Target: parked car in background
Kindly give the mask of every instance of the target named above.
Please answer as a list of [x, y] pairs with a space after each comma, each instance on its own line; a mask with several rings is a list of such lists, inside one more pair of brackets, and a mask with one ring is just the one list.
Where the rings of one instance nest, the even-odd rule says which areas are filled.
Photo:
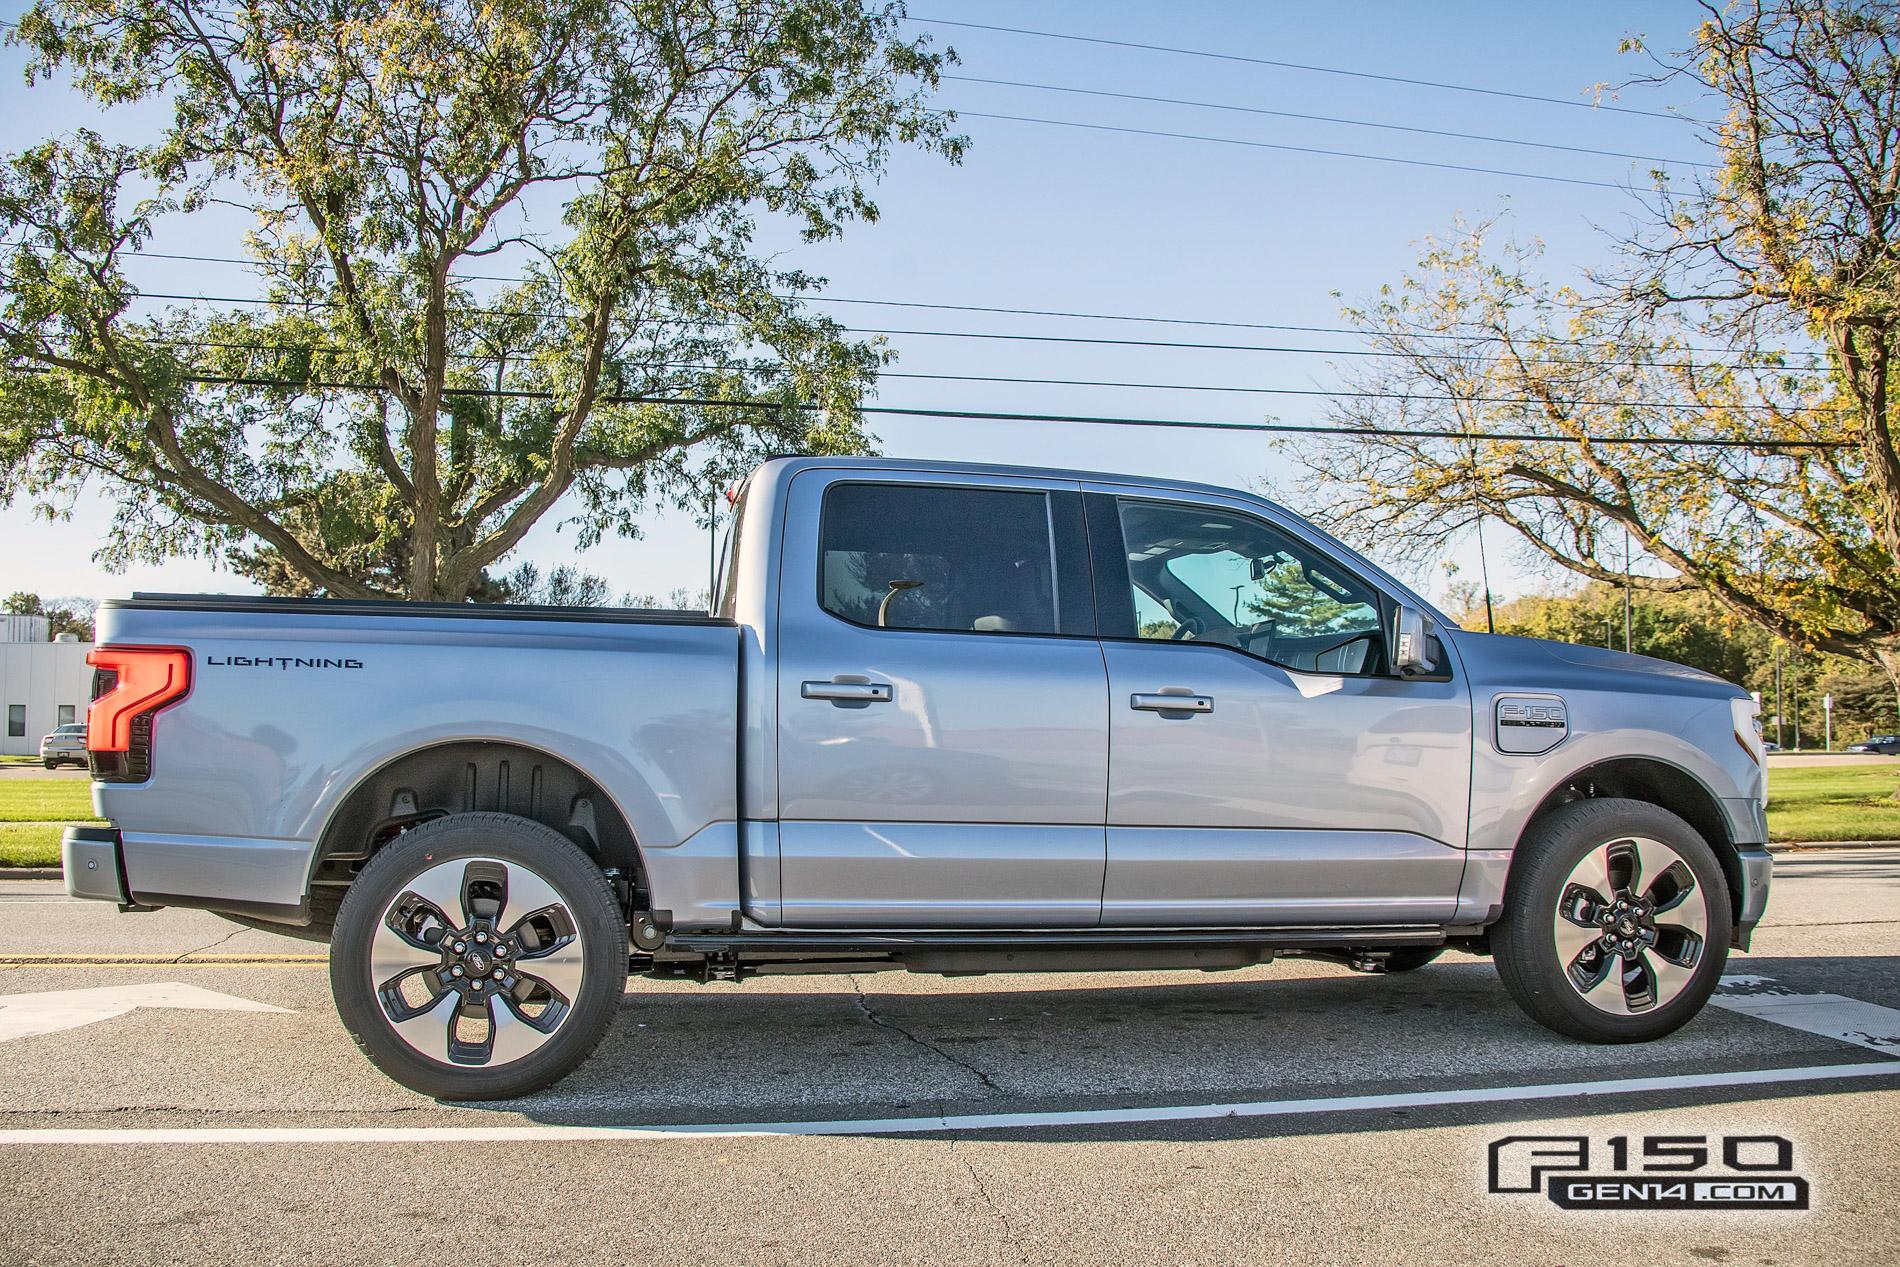
[[1854, 753], [1869, 753], [1887, 755], [1900, 755], [1900, 735], [1875, 735], [1847, 747], [1846, 751]]
[[85, 767], [89, 763], [86, 744], [87, 726], [83, 721], [60, 726], [42, 738], [40, 746], [40, 757], [46, 769], [54, 769], [65, 762]]

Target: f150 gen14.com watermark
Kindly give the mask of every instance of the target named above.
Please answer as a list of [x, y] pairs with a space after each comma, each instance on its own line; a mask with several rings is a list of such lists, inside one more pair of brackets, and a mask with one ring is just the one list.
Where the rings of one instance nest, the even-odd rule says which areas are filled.
[[1510, 1135], [1492, 1142], [1488, 1151], [1487, 1184], [1490, 1193], [1501, 1195], [1544, 1195], [1560, 1208], [1582, 1210], [1808, 1210], [1810, 1195], [1808, 1179], [1796, 1173], [1793, 1142], [1776, 1135], [1669, 1135], [1619, 1136], [1597, 1139], [1582, 1135]]

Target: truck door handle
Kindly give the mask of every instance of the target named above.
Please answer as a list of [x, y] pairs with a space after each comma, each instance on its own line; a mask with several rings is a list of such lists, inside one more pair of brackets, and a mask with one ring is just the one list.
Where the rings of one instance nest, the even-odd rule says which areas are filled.
[[1194, 694], [1176, 687], [1158, 692], [1131, 694], [1130, 707], [1136, 710], [1158, 712], [1212, 713], [1215, 701], [1210, 696]]
[[860, 681], [835, 681], [804, 681], [801, 685], [801, 696], [806, 699], [827, 700], [841, 704], [866, 704], [878, 702], [889, 702], [893, 697], [893, 689], [889, 684]]

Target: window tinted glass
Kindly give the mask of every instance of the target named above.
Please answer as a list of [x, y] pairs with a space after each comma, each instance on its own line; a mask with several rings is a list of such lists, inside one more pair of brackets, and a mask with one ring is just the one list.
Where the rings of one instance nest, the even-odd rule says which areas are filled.
[[7, 737], [20, 737], [25, 735], [25, 704], [13, 704], [8, 706], [7, 725]]
[[860, 625], [899, 629], [977, 632], [1055, 633], [1060, 629], [1055, 592], [1048, 499], [1043, 493], [915, 485], [842, 483], [827, 491], [821, 527], [820, 600], [825, 610]]
[[1360, 674], [1385, 672], [1386, 651], [1379, 595], [1331, 561], [1261, 521], [1215, 508], [1125, 500], [1119, 502], [1119, 517], [1126, 550], [1138, 638], [1216, 642], [1290, 667], [1315, 672]]
[[76, 717], [76, 705], [57, 705], [58, 718], [61, 728], [65, 728], [74, 724]]

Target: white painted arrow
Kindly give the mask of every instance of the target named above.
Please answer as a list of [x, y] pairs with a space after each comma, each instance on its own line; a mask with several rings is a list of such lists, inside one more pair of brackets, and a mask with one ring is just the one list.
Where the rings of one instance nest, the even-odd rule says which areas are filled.
[[284, 1013], [286, 1009], [174, 981], [148, 984], [78, 989], [0, 996], [0, 1042], [76, 1028], [114, 1018], [139, 1008], [193, 1009]]

